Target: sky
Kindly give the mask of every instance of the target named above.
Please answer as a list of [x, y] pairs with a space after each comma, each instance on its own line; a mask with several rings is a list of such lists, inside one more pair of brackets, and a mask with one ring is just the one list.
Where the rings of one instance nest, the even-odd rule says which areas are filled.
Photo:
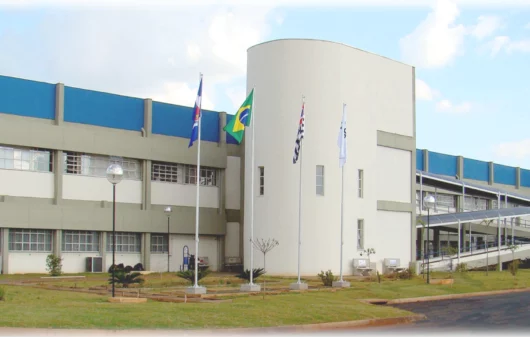
[[530, 169], [530, 82], [530, 0], [326, 0], [217, 0], [128, 0], [0, 0], [0, 75], [10, 76], [95, 90], [189, 106], [195, 103], [200, 73], [204, 73], [203, 108], [234, 113], [245, 98], [246, 50], [257, 43], [282, 38], [308, 38], [335, 41], [384, 56], [416, 67], [416, 118], [417, 148]]

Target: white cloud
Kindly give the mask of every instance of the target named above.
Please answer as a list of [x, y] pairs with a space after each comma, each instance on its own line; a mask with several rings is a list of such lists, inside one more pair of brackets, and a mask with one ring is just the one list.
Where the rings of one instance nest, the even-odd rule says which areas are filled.
[[418, 67], [425, 68], [439, 68], [451, 63], [456, 56], [461, 53], [466, 28], [460, 24], [455, 24], [455, 20], [459, 15], [459, 10], [455, 4], [448, 0], [438, 0], [435, 5], [432, 12], [428, 14], [427, 18], [418, 25], [414, 31], [400, 40], [400, 48], [403, 59], [412, 64]]
[[274, 7], [241, 6], [233, 8], [215, 6], [206, 8], [182, 7], [155, 7], [137, 8], [133, 6], [117, 7], [106, 7], [102, 6], [88, 9], [69, 8], [43, 12], [18, 10], [10, 12], [14, 19], [31, 15], [33, 24], [27, 27], [11, 27], [0, 35], [0, 41], [3, 51], [0, 55], [0, 74], [54, 83], [61, 82], [65, 85], [145, 98], [151, 98], [190, 106], [194, 104], [200, 71], [204, 74], [203, 106], [218, 109], [226, 109], [227, 100], [222, 90], [245, 82], [247, 48], [264, 40], [269, 30], [268, 25], [275, 20]]
[[511, 54], [515, 52], [523, 52], [530, 53], [530, 39], [526, 39], [513, 41], [510, 37], [506, 36], [497, 36], [485, 46], [491, 50], [491, 56], [496, 56], [500, 51], [504, 50], [507, 54]]
[[500, 158], [510, 158], [518, 160], [526, 159], [526, 158], [530, 157], [530, 139], [524, 139], [519, 141], [505, 142], [501, 143], [493, 147], [493, 151], [496, 156]]
[[471, 27], [470, 31], [471, 35], [480, 40], [492, 35], [495, 31], [499, 29], [501, 25], [501, 18], [494, 16], [480, 16], [477, 20], [479, 22], [475, 26]]
[[419, 100], [431, 101], [434, 98], [440, 95], [438, 91], [433, 89], [426, 83], [423, 80], [416, 78], [415, 88], [416, 94], [416, 99]]
[[465, 113], [470, 112], [472, 107], [471, 103], [467, 102], [463, 102], [459, 104], [455, 105], [450, 101], [446, 99], [443, 99], [436, 104], [436, 107], [437, 111], [441, 112], [452, 113]]
[[233, 105], [234, 111], [232, 112], [227, 112], [230, 113], [235, 113], [236, 111], [241, 105], [244, 101], [246, 97], [246, 91], [245, 87], [241, 86], [237, 87], [233, 87], [226, 90], [226, 94], [230, 99]]

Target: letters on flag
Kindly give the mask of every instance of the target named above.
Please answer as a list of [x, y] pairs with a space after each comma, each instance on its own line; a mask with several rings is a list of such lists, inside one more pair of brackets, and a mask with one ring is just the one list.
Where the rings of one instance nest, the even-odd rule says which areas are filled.
[[305, 129], [305, 117], [304, 110], [305, 102], [302, 106], [302, 109], [300, 117], [298, 130], [296, 142], [293, 159], [293, 164], [296, 164], [298, 160], [301, 147], [301, 143], [304, 137]]

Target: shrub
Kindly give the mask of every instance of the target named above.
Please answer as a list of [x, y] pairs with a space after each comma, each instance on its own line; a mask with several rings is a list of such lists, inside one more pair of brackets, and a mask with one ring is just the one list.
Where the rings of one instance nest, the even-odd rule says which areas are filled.
[[518, 271], [520, 262], [519, 260], [513, 260], [510, 264], [509, 262], [508, 268], [511, 274], [515, 277]]
[[404, 269], [404, 270], [398, 273], [397, 274], [397, 278], [402, 279], [411, 279], [413, 278], [415, 274], [411, 268], [407, 268], [409, 269]]
[[[180, 271], [176, 273], [177, 276], [184, 279], [188, 280], [193, 286], [194, 282], [195, 274], [195, 270], [188, 270], [184, 271]], [[199, 281], [205, 277], [209, 274], [210, 274], [211, 270], [207, 267], [208, 268], [199, 268], [199, 271], [197, 275], [197, 281]]]
[[47, 257], [46, 262], [47, 267], [46, 269], [52, 277], [53, 276], [60, 276], [62, 273], [62, 258], [57, 256], [53, 254], [49, 254]]
[[[265, 272], [263, 268], [254, 268], [253, 271], [252, 275], [253, 279], [254, 280], [266, 273]], [[246, 270], [235, 276], [238, 278], [246, 280], [250, 282], [250, 270], [246, 269]]]
[[116, 273], [117, 272], [125, 272], [125, 267], [123, 263], [121, 263], [117, 265], [111, 265], [109, 268], [108, 272], [111, 273], [112, 273], [112, 269], [114, 269]]
[[128, 288], [130, 284], [143, 284], [145, 280], [140, 277], [141, 274], [137, 272], [131, 273], [130, 274], [125, 272], [126, 271], [117, 271], [119, 272], [115, 272], [115, 274], [114, 278], [112, 278], [112, 274], [109, 280], [109, 284], [112, 284], [114, 279], [114, 284], [121, 284], [123, 288]]
[[323, 282], [324, 286], [332, 286], [333, 281], [335, 281], [337, 280], [337, 276], [336, 278], [331, 271], [332, 270], [329, 270], [324, 273], [323, 271], [317, 275], [321, 280]]
[[2, 287], [0, 287], [0, 301], [5, 301], [6, 292], [4, 288]]
[[133, 267], [129, 265], [125, 267], [124, 270], [126, 273], [131, 273], [129, 272], [133, 271]]
[[467, 264], [465, 263], [460, 263], [456, 265], [456, 271], [459, 272], [467, 272], [468, 268], [467, 269]]
[[133, 269], [133, 270], [138, 271], [143, 271], [145, 270], [142, 264], [140, 263], [139, 263], [135, 265]]

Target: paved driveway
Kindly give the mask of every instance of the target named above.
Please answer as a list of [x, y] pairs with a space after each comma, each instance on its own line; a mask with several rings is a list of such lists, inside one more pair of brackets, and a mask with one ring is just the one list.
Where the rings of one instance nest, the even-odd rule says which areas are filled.
[[462, 299], [433, 301], [392, 305], [397, 308], [428, 316], [426, 320], [398, 326], [361, 329], [365, 332], [384, 332], [413, 330], [414, 331], [423, 330], [433, 332], [466, 331], [486, 331], [500, 330], [530, 334], [530, 292], [515, 293], [489, 296], [479, 296]]

